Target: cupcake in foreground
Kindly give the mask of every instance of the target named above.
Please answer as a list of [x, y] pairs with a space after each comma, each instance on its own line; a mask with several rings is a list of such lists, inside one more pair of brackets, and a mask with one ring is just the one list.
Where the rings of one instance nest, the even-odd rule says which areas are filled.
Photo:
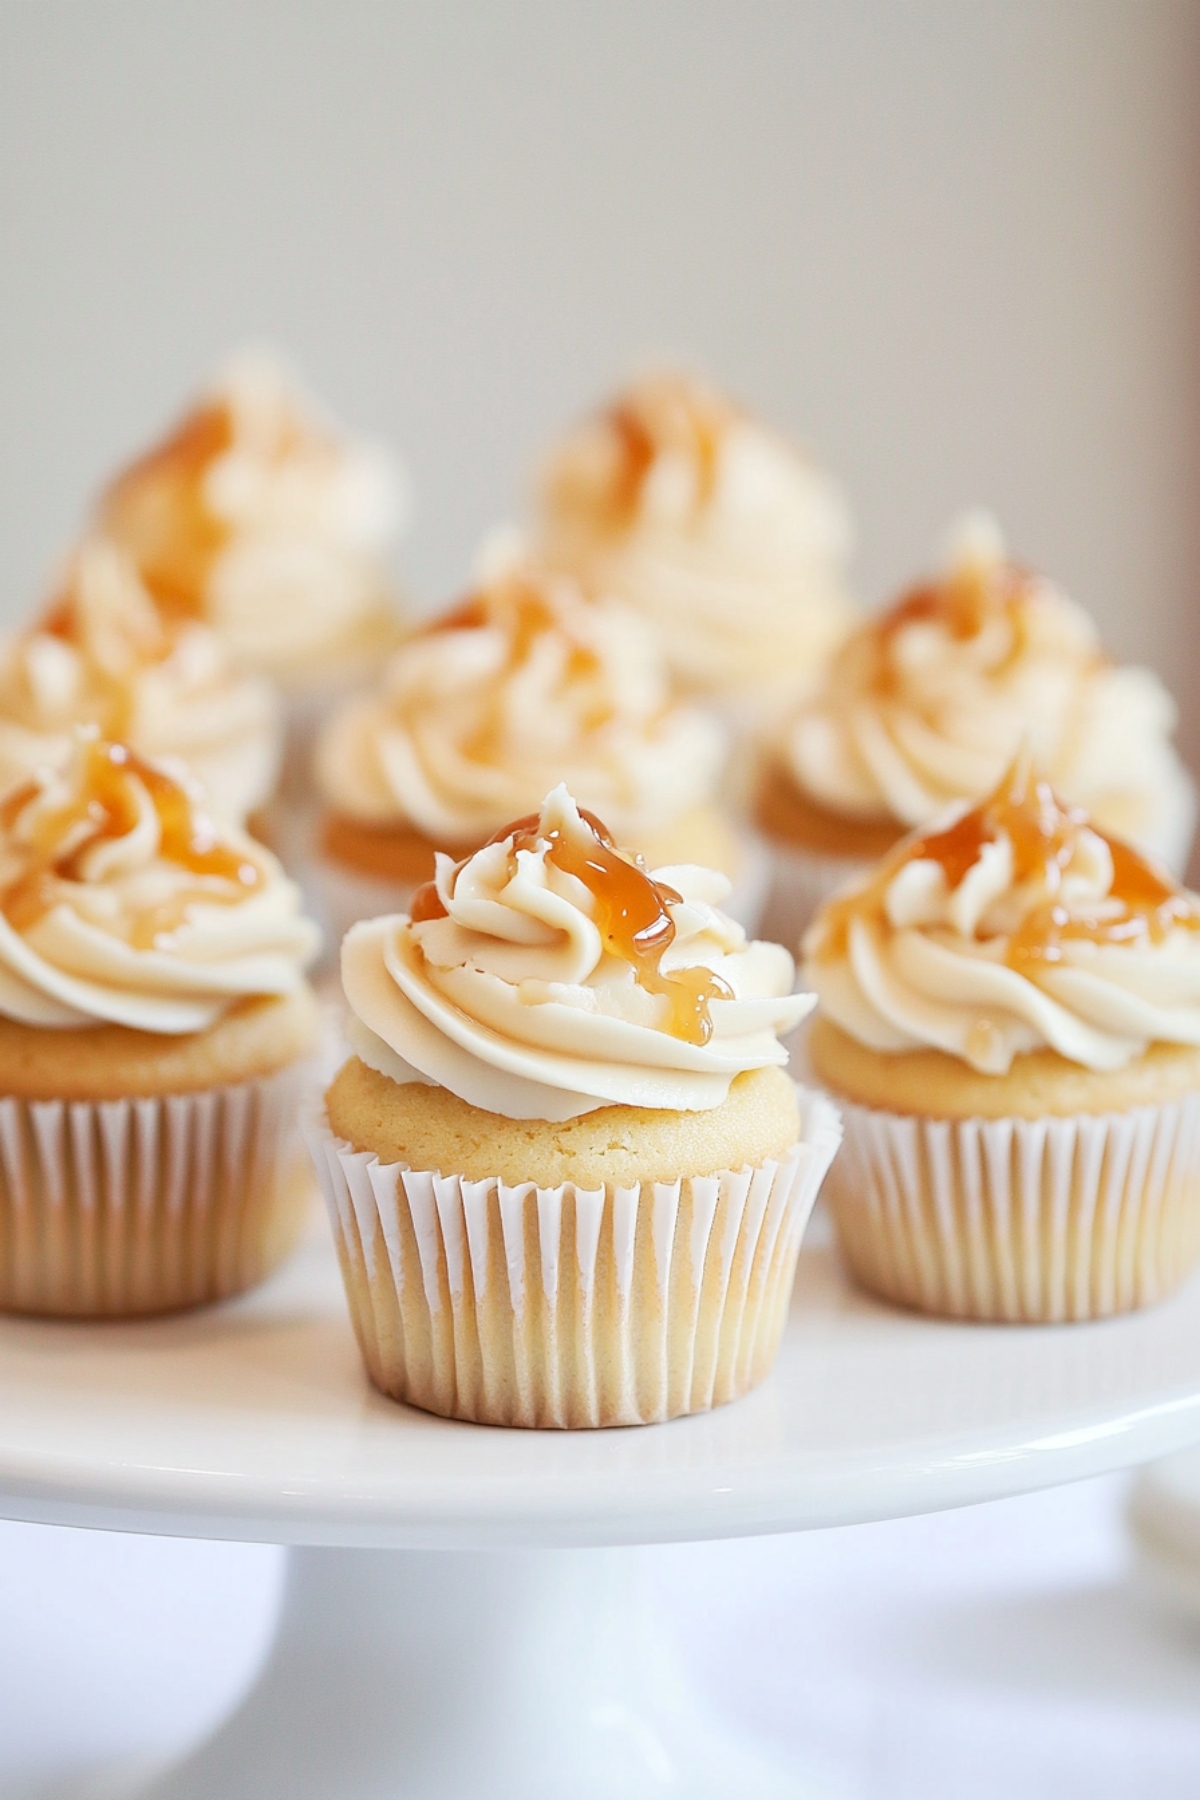
[[290, 694], [320, 694], [361, 675], [399, 636], [388, 560], [405, 519], [406, 499], [402, 475], [388, 454], [373, 445], [347, 439], [326, 422], [280, 364], [260, 354], [236, 358], [168, 436], [119, 475], [100, 500], [97, 527], [127, 550], [159, 607], [212, 625], [241, 665], [276, 678]]
[[841, 1248], [863, 1284], [890, 1299], [929, 1311], [983, 1319], [1047, 1321], [1096, 1318], [1152, 1302], [1179, 1284], [1200, 1258], [1200, 898], [1181, 889], [1166, 870], [1060, 801], [1021, 757], [989, 799], [903, 841], [867, 880], [824, 905], [806, 940], [804, 974], [821, 1001], [808, 1046], [812, 1069], [846, 1107], [846, 1148], [827, 1190]]
[[357, 924], [341, 952], [352, 1055], [331, 1086], [311, 1143], [331, 1213], [359, 1342], [372, 1379], [385, 1393], [439, 1414], [495, 1424], [568, 1427], [642, 1423], [706, 1409], [742, 1394], [767, 1373], [779, 1343], [801, 1235], [839, 1134], [830, 1103], [792, 1087], [779, 1039], [810, 1010], [811, 998], [792, 993], [792, 959], [779, 946], [753, 942], [716, 908], [727, 884], [717, 873], [686, 866], [651, 877], [559, 786], [536, 813], [459, 865], [444, 857], [408, 913]]
[[643, 612], [659, 631], [675, 678], [688, 690], [760, 708], [810, 685], [855, 617], [845, 581], [851, 531], [839, 490], [798, 449], [701, 382], [682, 374], [662, 373], [634, 383], [609, 408], [570, 432], [550, 459], [541, 488], [540, 521], [546, 555], [577, 575], [590, 591], [612, 595]]
[[0, 802], [0, 1307], [61, 1316], [130, 1316], [191, 1306], [239, 1291], [264, 1277], [295, 1241], [309, 1199], [294, 1127], [305, 1061], [316, 1046], [316, 1008], [301, 971], [317, 948], [315, 927], [299, 916], [297, 891], [264, 849], [234, 827], [210, 821], [187, 786], [125, 746], [83, 732], [65, 769], [38, 771]]
[[821, 900], [954, 800], [977, 801], [991, 791], [1023, 743], [1029, 745], [1058, 792], [1087, 809], [1098, 824], [1142, 846], [1178, 871], [1186, 866], [1195, 815], [1195, 790], [1171, 743], [1176, 709], [1151, 671], [1107, 662], [1089, 617], [1050, 582], [1007, 559], [992, 521], [977, 517], [965, 522], [944, 575], [909, 592], [888, 611], [861, 626], [841, 649], [822, 687], [777, 734], [764, 771], [756, 812], [777, 856], [766, 929], [793, 944]]
[[414, 887], [432, 876], [437, 851], [461, 860], [516, 816], [530, 812], [559, 780], [606, 819], [622, 843], [633, 846], [651, 866], [688, 862], [717, 866], [739, 887], [737, 904], [753, 908], [754, 849], [714, 800], [726, 746], [724, 728], [707, 713], [670, 699], [665, 666], [643, 622], [615, 603], [587, 601], [572, 580], [524, 560], [498, 569], [460, 606], [413, 635], [395, 652], [376, 690], [346, 703], [326, 726], [318, 743], [314, 775], [325, 809], [320, 829], [326, 899], [336, 924], [404, 906]]
[[160, 613], [126, 555], [104, 539], [92, 539], [78, 549], [52, 607], [32, 627], [0, 644], [0, 792], [41, 767], [62, 767], [73, 754], [74, 728], [88, 724], [151, 758], [186, 764], [202, 782], [208, 803], [216, 815], [240, 822], [269, 799], [277, 779], [283, 744], [282, 707], [273, 686], [263, 679], [234, 671], [220, 638], [201, 622]]

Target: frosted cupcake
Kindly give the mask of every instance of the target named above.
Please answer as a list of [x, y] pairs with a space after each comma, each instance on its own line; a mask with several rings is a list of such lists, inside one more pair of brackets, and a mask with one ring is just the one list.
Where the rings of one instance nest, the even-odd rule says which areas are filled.
[[1021, 745], [1028, 744], [1058, 791], [1086, 808], [1098, 824], [1135, 842], [1179, 871], [1186, 865], [1195, 815], [1194, 788], [1171, 743], [1176, 709], [1159, 680], [1145, 668], [1117, 668], [1103, 656], [1091, 619], [1053, 584], [1008, 560], [992, 522], [978, 517], [965, 523], [946, 571], [858, 629], [843, 645], [819, 693], [800, 708], [773, 741], [759, 793], [757, 818], [771, 840], [776, 864], [765, 929], [793, 943], [823, 897], [862, 872], [910, 829], [926, 824], [953, 800], [977, 800], [992, 790]]
[[0, 792], [41, 767], [62, 767], [72, 755], [75, 726], [91, 725], [151, 758], [189, 766], [204, 787], [208, 804], [217, 815], [240, 822], [269, 799], [276, 783], [283, 746], [282, 706], [271, 683], [234, 670], [222, 641], [203, 623], [159, 612], [127, 556], [106, 540], [93, 538], [77, 551], [55, 602], [39, 622], [0, 645]]
[[259, 354], [236, 358], [169, 435], [117, 477], [100, 501], [98, 526], [129, 552], [158, 605], [183, 617], [201, 619], [217, 630], [240, 665], [275, 678], [293, 698], [321, 696], [361, 676], [398, 637], [395, 595], [388, 562], [408, 509], [403, 478], [392, 458], [378, 447], [344, 437], [326, 422], [280, 364]]
[[705, 1409], [734, 1398], [766, 1375], [780, 1340], [801, 1233], [839, 1136], [834, 1110], [817, 1096], [796, 1095], [778, 1038], [810, 1010], [810, 997], [792, 994], [792, 960], [779, 946], [751, 942], [717, 907], [727, 885], [719, 874], [689, 866], [651, 877], [558, 787], [535, 814], [459, 865], [439, 857], [437, 876], [404, 914], [356, 924], [341, 951], [352, 1055], [333, 1083], [313, 1139], [360, 1345], [372, 1380], [388, 1395], [440, 1414], [494, 1424], [571, 1427], [641, 1423]]
[[263, 1278], [293, 1244], [310, 1195], [297, 1150], [295, 1119], [316, 1034], [315, 1006], [301, 971], [316, 949], [316, 929], [298, 914], [297, 892], [268, 853], [233, 826], [212, 822], [187, 787], [125, 746], [82, 734], [66, 769], [38, 771], [0, 802], [0, 1308], [63, 1316], [129, 1316], [186, 1307], [237, 1292]]
[[610, 407], [566, 436], [546, 468], [541, 495], [541, 531], [547, 554], [596, 592], [613, 595], [643, 612], [659, 631], [674, 677], [688, 690], [732, 702], [739, 715], [761, 722], [761, 708], [809, 686], [854, 618], [845, 579], [850, 537], [847, 509], [836, 487], [799, 450], [700, 381], [682, 374], [662, 373], [634, 383]]
[[821, 1000], [808, 1045], [813, 1070], [845, 1106], [846, 1148], [827, 1190], [841, 1248], [858, 1280], [887, 1298], [928, 1311], [982, 1319], [1041, 1321], [1095, 1318], [1153, 1302], [1179, 1284], [1200, 1258], [1200, 898], [1181, 889], [1165, 869], [1060, 802], [1022, 757], [990, 798], [902, 841], [871, 876], [824, 906], [806, 939], [804, 973]]
[[739, 886], [735, 904], [750, 914], [761, 894], [761, 860], [714, 799], [725, 752], [725, 733], [713, 716], [671, 699], [662, 659], [645, 624], [616, 603], [587, 601], [572, 580], [527, 561], [500, 567], [460, 606], [413, 635], [394, 653], [378, 689], [345, 704], [325, 728], [318, 745], [314, 774], [325, 809], [320, 829], [327, 901], [335, 925], [405, 905], [414, 887], [432, 876], [438, 850], [458, 859], [476, 849], [514, 817], [529, 812], [560, 778], [652, 866], [689, 861], [714, 865]]

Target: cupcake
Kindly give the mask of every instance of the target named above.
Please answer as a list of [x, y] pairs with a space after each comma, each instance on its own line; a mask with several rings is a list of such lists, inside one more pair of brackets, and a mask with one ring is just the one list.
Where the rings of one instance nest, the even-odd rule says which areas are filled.
[[268, 853], [236, 828], [207, 817], [193, 789], [128, 747], [83, 732], [65, 768], [38, 770], [0, 802], [0, 1308], [60, 1316], [124, 1317], [188, 1307], [240, 1291], [263, 1278], [293, 1244], [309, 1201], [294, 1130], [306, 1060], [315, 1048], [316, 1008], [301, 971], [316, 949], [316, 928], [298, 915], [297, 892]]
[[1181, 889], [1167, 870], [1057, 798], [1024, 755], [983, 803], [952, 809], [931, 830], [905, 838], [870, 876], [823, 906], [805, 941], [804, 973], [821, 1003], [807, 1046], [813, 1071], [845, 1108], [846, 1148], [827, 1190], [839, 1241], [852, 1272], [865, 1286], [895, 1302], [940, 1314], [988, 1320], [1053, 1321], [1097, 1318], [1153, 1302], [1179, 1284], [1200, 1258], [1200, 898]]
[[979, 800], [993, 789], [1021, 745], [1028, 744], [1058, 791], [1086, 808], [1101, 827], [1132, 840], [1179, 871], [1186, 866], [1195, 816], [1195, 790], [1171, 743], [1176, 709], [1161, 683], [1148, 669], [1116, 667], [1104, 657], [1089, 617], [1053, 584], [1008, 560], [992, 521], [976, 516], [961, 526], [945, 574], [905, 595], [891, 609], [860, 627], [842, 646], [821, 689], [793, 714], [768, 750], [757, 802], [758, 820], [772, 844], [775, 866], [765, 929], [793, 944], [821, 900], [954, 800]]
[[236, 358], [169, 435], [117, 477], [99, 502], [97, 527], [129, 552], [156, 602], [165, 610], [210, 624], [240, 666], [276, 679], [288, 697], [294, 752], [289, 773], [297, 779], [317, 722], [330, 700], [371, 670], [400, 636], [396, 597], [388, 562], [408, 510], [403, 475], [389, 455], [374, 445], [347, 439], [326, 422], [280, 364], [260, 354]]
[[345, 703], [319, 738], [314, 773], [322, 804], [319, 884], [338, 933], [358, 918], [403, 907], [415, 887], [432, 877], [437, 851], [461, 860], [517, 816], [530, 812], [559, 780], [607, 819], [623, 843], [631, 844], [651, 866], [692, 862], [718, 867], [738, 888], [734, 905], [750, 914], [761, 895], [762, 858], [714, 799], [724, 760], [726, 734], [714, 717], [670, 697], [666, 672], [651, 633], [638, 618], [614, 602], [588, 602], [573, 580], [525, 559], [497, 566], [464, 603], [408, 638], [393, 655], [376, 690]]
[[201, 781], [213, 812], [239, 823], [268, 800], [275, 787], [283, 745], [282, 707], [272, 683], [234, 670], [223, 642], [203, 623], [158, 610], [126, 554], [99, 537], [88, 541], [75, 554], [56, 599], [38, 623], [0, 644], [0, 793], [41, 767], [62, 767], [72, 756], [74, 728], [87, 724], [152, 759], [187, 765]]
[[609, 408], [571, 432], [549, 460], [540, 492], [540, 528], [546, 554], [594, 591], [615, 596], [645, 614], [659, 632], [673, 675], [684, 689], [727, 702], [740, 721], [761, 722], [762, 710], [811, 685], [854, 618], [845, 579], [850, 537], [847, 509], [836, 487], [801, 451], [705, 384], [680, 373], [661, 373], [634, 383]]
[[558, 786], [537, 812], [458, 865], [440, 856], [435, 880], [417, 893], [410, 912], [356, 924], [341, 948], [352, 1055], [327, 1091], [324, 1116], [310, 1128], [362, 1354], [372, 1380], [385, 1394], [445, 1416], [503, 1425], [571, 1427], [642, 1423], [706, 1409], [739, 1396], [768, 1372], [783, 1328], [800, 1236], [838, 1139], [837, 1115], [826, 1101], [793, 1088], [778, 1039], [810, 1010], [810, 997], [792, 994], [792, 960], [780, 946], [753, 942], [715, 906], [727, 885], [717, 873], [687, 866], [653, 878]]

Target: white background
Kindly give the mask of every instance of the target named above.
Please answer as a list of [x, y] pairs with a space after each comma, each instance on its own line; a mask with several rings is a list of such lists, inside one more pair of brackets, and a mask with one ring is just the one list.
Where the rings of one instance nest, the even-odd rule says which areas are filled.
[[[514, 508], [545, 438], [650, 350], [687, 354], [815, 447], [847, 484], [858, 520], [858, 586], [873, 601], [921, 567], [952, 512], [971, 502], [995, 507], [1018, 551], [1056, 574], [1097, 613], [1116, 651], [1155, 662], [1193, 713], [1200, 695], [1192, 614], [1199, 570], [1200, 9], [1188, 0], [837, 0], [791, 3], [372, 5], [360, 0], [172, 0], [172, 4], [5, 3], [0, 8], [0, 621], [28, 612], [101, 477], [163, 422], [212, 363], [247, 338], [281, 342], [339, 413], [393, 440], [409, 459], [419, 502], [408, 567], [422, 600], [445, 598], [464, 577], [479, 532]], [[1200, 1654], [1144, 1615], [1125, 1580], [1119, 1491], [1112, 1483], [951, 1517], [787, 1541], [663, 1552], [659, 1567], [700, 1679], [757, 1729], [820, 1749], [870, 1797], [1156, 1796], [1200, 1793]], [[10, 1527], [0, 1530], [0, 1795], [93, 1756], [177, 1744], [227, 1705], [262, 1651], [279, 1565], [269, 1549], [161, 1544]], [[1184, 744], [1200, 762], [1200, 729], [1188, 719]]]

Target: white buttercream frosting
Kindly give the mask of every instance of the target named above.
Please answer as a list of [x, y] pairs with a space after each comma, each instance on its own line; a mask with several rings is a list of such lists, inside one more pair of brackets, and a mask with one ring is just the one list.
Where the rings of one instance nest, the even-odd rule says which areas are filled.
[[550, 786], [563, 779], [582, 803], [602, 814], [621, 841], [643, 841], [713, 795], [726, 746], [724, 730], [711, 715], [671, 700], [662, 658], [644, 622], [615, 603], [587, 600], [572, 580], [525, 560], [496, 568], [464, 605], [406, 640], [392, 656], [377, 690], [348, 702], [329, 722], [317, 747], [316, 778], [325, 799], [336, 812], [373, 825], [411, 825], [436, 843], [473, 844], [537, 806]]
[[261, 353], [235, 358], [170, 436], [119, 477], [101, 503], [101, 525], [129, 549], [158, 598], [212, 624], [246, 664], [285, 676], [324, 655], [340, 656], [357, 635], [370, 632], [390, 605], [386, 560], [407, 518], [407, 486], [391, 453], [335, 432], [279, 362]]
[[1104, 657], [1090, 617], [1049, 581], [1008, 561], [994, 524], [976, 516], [961, 530], [945, 572], [860, 628], [841, 647], [819, 692], [802, 705], [779, 738], [779, 760], [803, 793], [837, 815], [871, 821], [894, 820], [902, 829], [926, 823], [953, 799], [976, 800], [992, 790], [1022, 744], [1028, 744], [1058, 791], [1087, 808], [1100, 825], [1133, 839], [1179, 867], [1187, 852], [1194, 809], [1192, 785], [1170, 742], [1176, 716], [1172, 700], [1157, 677], [1144, 668], [1114, 666]]
[[612, 594], [643, 611], [659, 630], [675, 675], [689, 688], [714, 694], [746, 689], [795, 689], [813, 680], [854, 617], [844, 578], [850, 540], [848, 513], [839, 491], [798, 449], [695, 379], [664, 373], [634, 384], [609, 408], [569, 434], [548, 463], [541, 491], [541, 526], [547, 553], [597, 591]]
[[40, 770], [11, 792], [0, 807], [0, 1014], [28, 1025], [75, 1029], [110, 1022], [156, 1033], [179, 1034], [206, 1029], [238, 1000], [294, 992], [320, 943], [316, 927], [300, 915], [299, 892], [270, 854], [233, 825], [213, 822], [173, 776], [125, 748], [80, 732], [66, 768]]
[[1034, 780], [1026, 757], [1009, 772], [998, 791], [972, 810], [961, 803], [923, 835], [913, 834], [885, 858], [878, 871], [825, 905], [804, 941], [804, 976], [829, 1018], [852, 1037], [877, 1052], [941, 1049], [986, 1073], [1004, 1074], [1019, 1054], [1046, 1048], [1095, 1071], [1121, 1068], [1156, 1042], [1200, 1045], [1200, 899], [1180, 889], [1164, 868], [1090, 825], [1084, 812], [1060, 805], [1046, 781]]
[[277, 778], [283, 738], [282, 705], [266, 680], [235, 671], [221, 639], [201, 622], [160, 614], [128, 557], [109, 541], [97, 538], [86, 541], [75, 554], [58, 597], [45, 619], [0, 644], [0, 792], [39, 767], [64, 765], [72, 753], [74, 727], [87, 724], [149, 756], [186, 764], [200, 780], [215, 814], [240, 821], [270, 796]]
[[[560, 785], [545, 800], [535, 827], [489, 845], [458, 865], [440, 855], [435, 883], [414, 901], [415, 918], [402, 914], [363, 922], [351, 928], [342, 946], [342, 980], [352, 1015], [350, 1042], [362, 1059], [397, 1081], [419, 1080], [443, 1086], [474, 1106], [513, 1118], [565, 1120], [611, 1104], [701, 1111], [721, 1104], [736, 1073], [786, 1062], [779, 1038], [809, 1013], [812, 997], [792, 993], [793, 959], [780, 945], [752, 941], [717, 908], [729, 884], [715, 872], [690, 866], [661, 870], [652, 879], [615, 853]], [[650, 959], [639, 961], [626, 939], [636, 929]]]

